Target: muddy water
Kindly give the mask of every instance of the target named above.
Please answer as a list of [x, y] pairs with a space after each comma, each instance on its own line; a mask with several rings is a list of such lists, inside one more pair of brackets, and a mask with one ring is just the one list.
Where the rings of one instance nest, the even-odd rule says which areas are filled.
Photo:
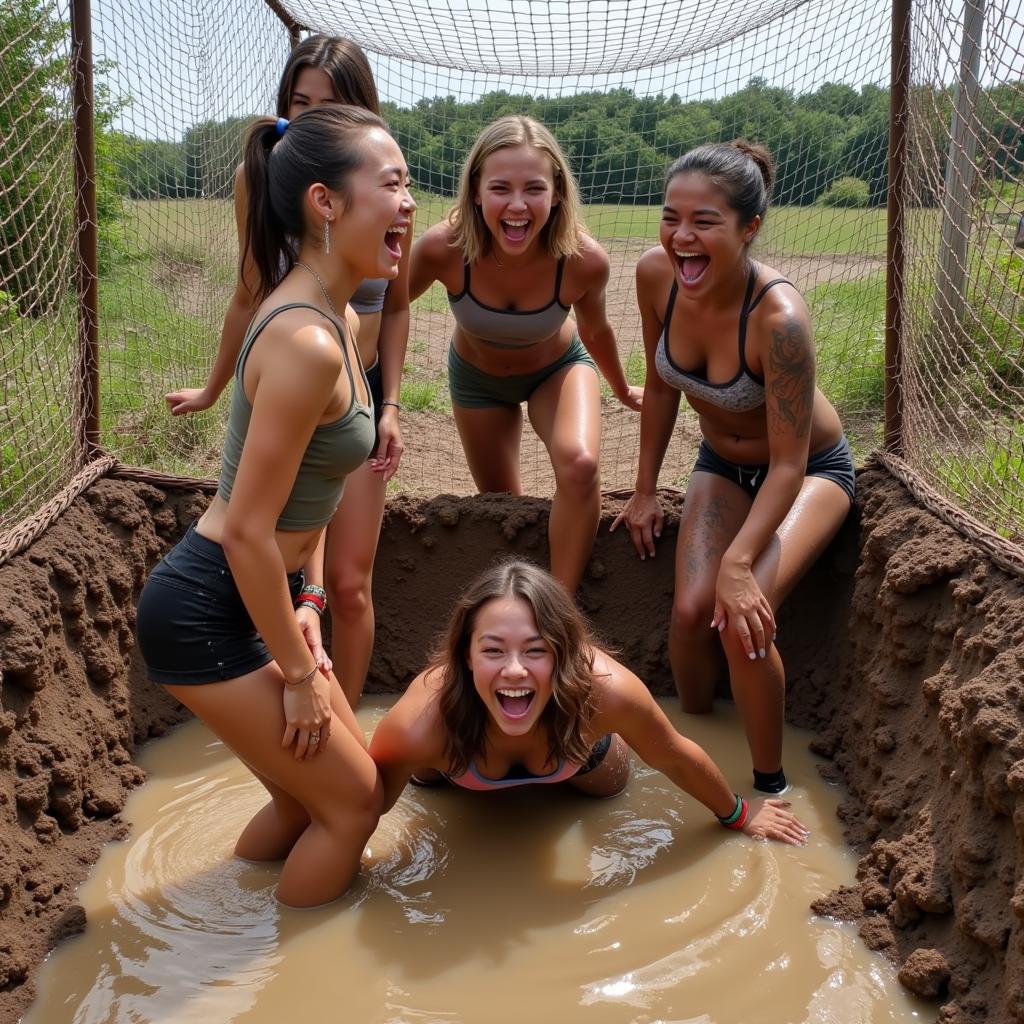
[[[933, 1019], [935, 1010], [907, 999], [890, 965], [867, 952], [851, 929], [810, 915], [811, 899], [853, 879], [854, 860], [842, 843], [833, 809], [842, 793], [820, 781], [806, 750], [807, 734], [788, 732], [786, 760], [795, 808], [813, 832], [805, 849], [757, 843], [717, 827], [706, 810], [640, 764], [625, 795], [602, 802], [543, 786], [496, 794], [409, 788], [371, 839], [360, 878], [348, 896], [329, 908], [304, 912], [281, 909], [272, 897], [276, 871], [231, 859], [233, 840], [264, 799], [262, 790], [200, 724], [193, 723], [149, 747], [141, 760], [152, 780], [128, 802], [133, 840], [108, 848], [79, 895], [90, 920], [86, 934], [61, 946], [39, 974], [39, 997], [24, 1024], [128, 1022], [425, 1024], [492, 1024], [571, 1021], [583, 1024], [854, 1024]], [[711, 751], [734, 783], [748, 778], [746, 749], [735, 716], [724, 706], [709, 720], [687, 718], [665, 703], [675, 723]], [[359, 712], [368, 731], [385, 707], [378, 700]]]

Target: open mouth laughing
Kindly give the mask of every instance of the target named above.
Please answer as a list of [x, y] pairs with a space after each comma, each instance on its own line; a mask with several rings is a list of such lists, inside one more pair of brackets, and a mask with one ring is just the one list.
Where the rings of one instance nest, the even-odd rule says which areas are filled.
[[526, 237], [528, 232], [530, 221], [527, 219], [505, 219], [500, 222], [504, 234], [507, 240], [511, 242], [522, 242]]
[[396, 259], [401, 259], [402, 253], [401, 242], [408, 229], [407, 225], [391, 226], [385, 234], [384, 241], [385, 246], [392, 257]]
[[700, 279], [710, 263], [709, 257], [705, 254], [693, 251], [687, 251], [673, 250], [682, 280], [685, 285], [695, 285]]
[[517, 687], [503, 687], [496, 690], [497, 703], [506, 717], [516, 720], [524, 718], [528, 713], [533, 702], [535, 691], [529, 688]]

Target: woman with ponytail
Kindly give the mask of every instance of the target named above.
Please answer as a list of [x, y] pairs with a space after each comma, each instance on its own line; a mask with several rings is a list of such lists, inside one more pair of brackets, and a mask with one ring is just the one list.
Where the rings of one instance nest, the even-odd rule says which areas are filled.
[[[408, 246], [404, 246], [397, 277], [362, 280], [348, 302], [358, 317], [357, 344], [372, 392], [377, 435], [370, 459], [350, 475], [344, 497], [325, 536], [325, 573], [311, 571], [309, 583], [326, 587], [326, 604], [331, 616], [333, 666], [351, 703], [355, 705], [363, 688], [373, 649], [375, 622], [371, 591], [373, 567], [381, 528], [387, 483], [397, 471], [404, 447], [399, 421], [401, 376], [409, 329]], [[378, 94], [368, 60], [359, 46], [347, 38], [315, 35], [303, 40], [291, 53], [280, 80], [277, 99], [277, 117], [290, 118], [322, 104], [350, 104], [380, 115]], [[246, 330], [258, 304], [255, 269], [249, 257], [240, 259], [237, 283], [224, 320], [219, 349], [205, 387], [180, 389], [165, 396], [172, 414], [179, 415], [207, 409], [214, 404], [230, 380]], [[240, 164], [235, 176], [235, 211], [240, 254], [244, 249], [250, 205], [244, 169]], [[315, 612], [305, 607], [296, 612], [308, 633], [319, 636], [319, 619]], [[266, 269], [274, 281], [284, 274], [287, 264]]]
[[659, 245], [643, 254], [635, 272], [647, 362], [638, 471], [634, 494], [610, 528], [625, 522], [640, 558], [653, 557], [664, 518], [656, 493], [658, 475], [683, 393], [698, 415], [703, 438], [687, 491], [676, 547], [675, 594], [669, 626], [669, 658], [683, 708], [692, 713], [710, 712], [719, 675], [726, 669], [751, 750], [755, 788], [773, 794], [787, 787], [781, 759], [785, 677], [775, 640], [775, 611], [837, 531], [849, 512], [854, 490], [853, 461], [837, 413], [815, 385], [815, 354], [808, 311], [797, 289], [773, 269], [752, 259], [749, 251], [767, 212], [775, 167], [765, 148], [739, 141], [699, 146], [674, 162], [668, 170]]
[[243, 760], [269, 792], [270, 801], [246, 826], [234, 849], [238, 856], [255, 861], [284, 860], [277, 896], [284, 904], [313, 907], [344, 893], [358, 869], [361, 853], [382, 805], [379, 778], [342, 688], [296, 619], [295, 604], [321, 607], [322, 590], [303, 587], [302, 568], [316, 560], [325, 527], [337, 510], [347, 477], [365, 462], [374, 444], [373, 405], [345, 304], [364, 278], [395, 279], [415, 205], [408, 192], [404, 159], [378, 116], [359, 108], [326, 104], [291, 120], [266, 118], [255, 122], [246, 140], [244, 168], [248, 202], [244, 250], [258, 306], [239, 350], [219, 487], [208, 509], [153, 571], [139, 600], [136, 631], [149, 676], [194, 712]]

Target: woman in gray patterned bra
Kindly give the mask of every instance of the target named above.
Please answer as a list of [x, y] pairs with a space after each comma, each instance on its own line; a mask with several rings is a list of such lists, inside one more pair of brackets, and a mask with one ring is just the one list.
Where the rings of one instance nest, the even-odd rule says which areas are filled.
[[625, 521], [640, 558], [653, 557], [664, 519], [655, 489], [682, 393], [698, 415], [703, 438], [687, 492], [676, 548], [675, 593], [669, 628], [669, 655], [676, 686], [685, 711], [710, 712], [718, 678], [726, 668], [751, 751], [755, 788], [772, 793], [785, 789], [782, 748], [785, 677], [775, 640], [775, 610], [835, 534], [851, 509], [854, 481], [852, 458], [837, 413], [815, 385], [815, 355], [807, 307], [793, 285], [768, 267], [754, 261], [748, 253], [767, 210], [774, 168], [766, 149], [741, 141], [701, 146], [678, 159], [668, 170], [659, 246], [644, 253], [637, 266], [637, 289], [647, 361], [639, 466], [634, 493], [611, 529]]
[[[408, 266], [411, 235], [404, 242], [399, 274], [394, 280], [370, 279], [362, 282], [348, 301], [360, 356], [370, 386], [377, 434], [371, 459], [349, 476], [344, 496], [327, 532], [323, 579], [318, 566], [306, 575], [309, 584], [326, 585], [332, 624], [333, 666], [353, 706], [362, 692], [374, 643], [375, 623], [371, 594], [372, 573], [381, 527], [387, 482], [398, 469], [404, 446], [398, 417], [401, 377], [409, 330]], [[346, 38], [317, 35], [307, 38], [292, 51], [279, 83], [276, 116], [291, 119], [302, 111], [324, 104], [347, 103], [380, 114], [378, 95], [370, 66], [360, 47]], [[180, 389], [165, 396], [172, 414], [179, 415], [206, 409], [215, 403], [233, 374], [246, 331], [256, 309], [251, 260], [245, 259], [224, 321], [219, 348], [205, 387]], [[240, 165], [235, 176], [235, 213], [241, 249], [249, 216], [245, 179]], [[326, 667], [332, 664], [321, 646], [319, 618], [308, 607], [296, 613]], [[278, 280], [292, 267], [285, 256]]]
[[483, 129], [466, 158], [456, 204], [445, 221], [430, 228], [413, 246], [410, 293], [414, 299], [437, 280], [446, 287], [455, 327], [448, 355], [448, 373], [454, 416], [471, 473], [479, 491], [521, 493], [520, 452], [524, 401], [534, 429], [549, 451], [556, 485], [548, 526], [551, 573], [573, 594], [589, 558], [600, 514], [600, 394], [597, 369], [605, 376], [621, 403], [639, 410], [642, 390], [628, 385], [604, 305], [610, 264], [606, 253], [583, 229], [580, 198], [566, 159], [550, 131], [532, 118], [507, 115]]

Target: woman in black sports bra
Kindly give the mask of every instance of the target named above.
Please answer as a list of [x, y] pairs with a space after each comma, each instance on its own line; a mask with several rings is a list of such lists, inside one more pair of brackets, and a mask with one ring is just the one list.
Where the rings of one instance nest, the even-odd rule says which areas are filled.
[[638, 410], [643, 392], [627, 383], [604, 304], [610, 261], [601, 246], [583, 231], [579, 194], [565, 156], [547, 127], [526, 116], [500, 117], [481, 132], [465, 161], [457, 202], [446, 220], [426, 231], [413, 247], [409, 294], [414, 300], [436, 280], [446, 287], [455, 327], [448, 355], [448, 373], [454, 416], [471, 473], [480, 492], [521, 493], [520, 446], [523, 402], [535, 430], [548, 449], [556, 482], [548, 528], [551, 572], [574, 594], [589, 558], [600, 515], [600, 394], [597, 369], [605, 376], [621, 403]]
[[725, 666], [751, 749], [755, 788], [772, 793], [785, 789], [781, 745], [785, 686], [784, 669], [774, 642], [776, 609], [835, 534], [848, 514], [853, 496], [853, 463], [837, 413], [815, 385], [815, 354], [807, 308], [797, 290], [777, 272], [752, 260], [748, 251], [766, 214], [774, 169], [765, 148], [741, 141], [700, 146], [677, 160], [668, 171], [659, 246], [644, 253], [637, 266], [637, 289], [647, 361], [639, 466], [634, 493], [611, 527], [626, 523], [640, 558], [653, 557], [664, 519], [656, 493], [658, 475], [683, 393], [698, 414], [703, 438], [689, 484], [676, 547], [675, 594], [669, 628], [669, 657], [684, 710], [694, 713], [710, 712], [718, 680]]

